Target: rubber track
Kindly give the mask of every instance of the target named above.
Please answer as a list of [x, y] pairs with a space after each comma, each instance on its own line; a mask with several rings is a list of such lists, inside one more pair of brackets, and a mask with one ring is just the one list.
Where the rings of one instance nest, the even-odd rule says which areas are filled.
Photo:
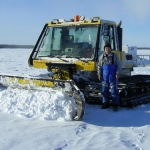
[[[118, 88], [120, 99], [120, 106], [123, 107], [134, 107], [138, 105], [149, 103], [150, 103], [150, 75], [134, 75], [132, 76], [122, 77], [119, 79]], [[93, 104], [91, 105], [96, 104], [101, 105], [102, 103], [102, 95], [101, 91], [102, 87], [101, 84], [94, 83], [90, 84], [90, 82], [83, 91], [84, 91], [85, 95], [86, 103]], [[111, 95], [110, 97], [110, 102], [111, 100]]]
[[138, 105], [149, 103], [150, 103], [150, 98], [149, 100], [150, 94], [150, 75], [133, 75], [135, 76], [120, 78], [119, 83], [119, 88], [120, 92], [119, 93], [122, 107], [134, 107]]

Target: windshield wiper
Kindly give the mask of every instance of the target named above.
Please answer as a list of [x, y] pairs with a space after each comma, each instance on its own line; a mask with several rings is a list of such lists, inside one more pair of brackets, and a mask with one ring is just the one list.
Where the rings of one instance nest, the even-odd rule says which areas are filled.
[[57, 56], [52, 55], [42, 56], [43, 55], [37, 57], [52, 57], [57, 58], [65, 62], [70, 62], [67, 60], [63, 58], [75, 58], [79, 59], [79, 60], [84, 62], [87, 63], [89, 61], [87, 60], [80, 59], [82, 58], [79, 56], [74, 56], [62, 55], [64, 56], [56, 55]]
[[76, 58], [86, 63], [89, 61], [87, 60], [80, 59], [82, 58], [79, 56], [70, 56], [67, 58]]
[[63, 61], [68, 62], [69, 62], [69, 61], [62, 58], [62, 56], [56, 55], [55, 58], [57, 58]]
[[54, 57], [54, 55], [38, 55], [38, 57]]

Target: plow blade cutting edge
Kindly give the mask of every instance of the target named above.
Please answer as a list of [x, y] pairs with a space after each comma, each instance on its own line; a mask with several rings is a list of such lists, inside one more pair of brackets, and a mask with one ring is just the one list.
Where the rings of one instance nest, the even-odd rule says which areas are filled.
[[[53, 79], [45, 78], [38, 78], [22, 77], [18, 76], [4, 75], [0, 75], [0, 82], [3, 86], [8, 87], [18, 88], [29, 89], [36, 89], [36, 87], [49, 87], [55, 89], [53, 90], [60, 88], [64, 90], [69, 96], [74, 98], [76, 105], [76, 112], [72, 119], [77, 121], [82, 120], [82, 119], [84, 115], [85, 101], [84, 96], [80, 90], [76, 85], [74, 81], [70, 80]], [[66, 88], [65, 84], [69, 84], [71, 88]]]

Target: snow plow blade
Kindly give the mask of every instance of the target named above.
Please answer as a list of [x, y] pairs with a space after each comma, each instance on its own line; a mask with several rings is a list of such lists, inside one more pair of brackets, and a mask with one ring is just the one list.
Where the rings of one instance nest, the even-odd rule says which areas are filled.
[[[37, 87], [49, 87], [55, 89], [53, 90], [58, 90], [58, 88], [60, 88], [64, 90], [69, 96], [74, 98], [76, 105], [76, 113], [72, 118], [72, 119], [77, 121], [82, 120], [82, 119], [84, 115], [85, 101], [84, 96], [80, 90], [76, 85], [74, 81], [70, 80], [53, 79], [43, 78], [38, 78], [22, 77], [18, 76], [4, 75], [0, 75], [0, 82], [3, 86], [7, 87], [18, 88], [25, 89], [29, 89], [36, 90]], [[66, 84], [71, 86], [68, 87], [70, 88], [66, 88]]]

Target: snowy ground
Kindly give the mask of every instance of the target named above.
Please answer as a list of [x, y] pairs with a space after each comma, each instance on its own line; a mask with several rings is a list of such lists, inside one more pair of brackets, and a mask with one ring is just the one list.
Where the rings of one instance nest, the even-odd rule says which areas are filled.
[[[42, 91], [37, 91], [6, 88], [0, 88], [0, 136], [1, 134], [0, 143], [0, 150], [71, 150], [149, 150], [150, 132], [150, 104], [143, 105], [133, 108], [135, 109], [120, 108], [118, 112], [113, 112], [111, 108], [106, 110], [101, 110], [99, 106], [86, 105], [85, 114], [83, 121], [71, 121], [69, 114], [70, 109], [74, 110], [74, 105], [71, 98], [67, 97], [62, 91], [52, 91], [48, 90]], [[48, 72], [45, 70], [39, 70], [28, 67], [28, 58], [32, 49], [0, 49], [0, 74], [6, 74], [26, 76], [32, 76], [41, 75]], [[134, 74], [144, 74], [142, 73], [150, 74], [150, 67], [137, 67], [133, 73]]]

